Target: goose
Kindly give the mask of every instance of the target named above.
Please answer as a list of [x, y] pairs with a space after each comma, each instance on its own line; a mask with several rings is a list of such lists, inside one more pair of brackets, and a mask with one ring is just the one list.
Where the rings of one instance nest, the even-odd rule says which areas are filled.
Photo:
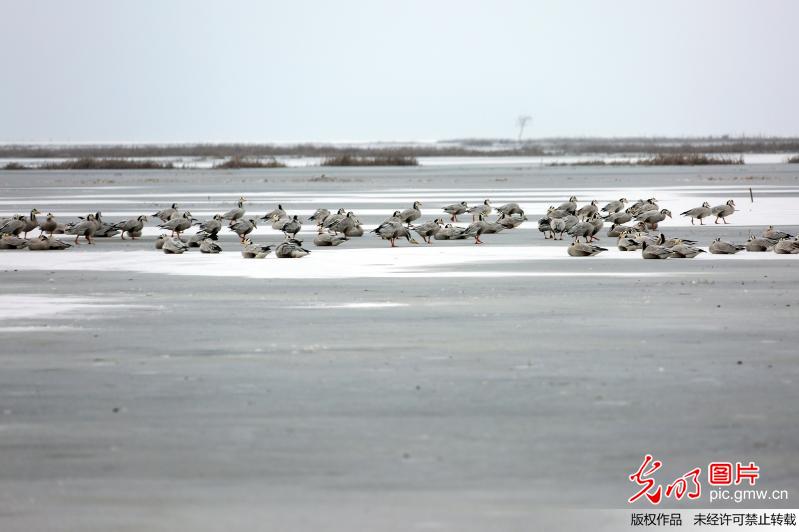
[[120, 222], [114, 225], [115, 230], [122, 231], [120, 235], [122, 240], [125, 240], [125, 233], [129, 233], [129, 236], [133, 239], [140, 235], [145, 223], [149, 220], [146, 215], [140, 215], [139, 217], [132, 219]]
[[466, 232], [466, 228], [461, 227], [450, 224], [446, 224], [441, 230], [434, 235], [435, 240], [455, 240], [467, 238]]
[[741, 250], [745, 249], [745, 246], [743, 245], [722, 241], [721, 238], [718, 238], [710, 244], [709, 249], [710, 253], [715, 254], [734, 254]]
[[723, 205], [712, 207], [711, 211], [712, 215], [716, 215], [716, 219], [714, 223], [718, 224], [719, 217], [721, 218], [724, 224], [728, 223], [726, 219], [735, 212], [735, 205], [734, 200], [730, 199]]
[[472, 214], [473, 220], [474, 222], [477, 217], [481, 215], [486, 216], [490, 214], [492, 210], [489, 199], [485, 199], [482, 205], [472, 207], [467, 210], [468, 213]]
[[39, 227], [39, 222], [35, 216], [42, 213], [38, 209], [34, 208], [30, 211], [29, 217], [26, 219], [22, 218], [25, 223], [22, 232], [24, 233], [22, 237], [27, 239], [27, 233]]
[[315, 211], [308, 219], [309, 221], [313, 221], [317, 227], [320, 234], [323, 230], [323, 224], [326, 218], [331, 214], [328, 209], [320, 208]]
[[627, 226], [616, 224], [614, 224], [608, 229], [607, 236], [615, 238], [621, 236], [624, 232], [632, 230], [632, 228]]
[[283, 208], [281, 204], [278, 204], [277, 208], [265, 214], [261, 219], [264, 220], [268, 220], [274, 217], [274, 216], [278, 216], [278, 218], [287, 218], [287, 213]]
[[115, 229], [115, 224], [107, 222], [102, 219], [102, 213], [98, 211], [95, 215], [95, 220], [98, 225], [97, 229], [95, 231], [94, 237], [103, 238], [110, 238], [114, 236], [119, 233], [119, 230]]
[[625, 198], [621, 198], [618, 200], [614, 200], [607, 203], [601, 210], [602, 212], [606, 212], [610, 215], [617, 213], [623, 209], [628, 200]]
[[344, 232], [344, 235], [349, 238], [354, 237], [362, 237], [364, 233], [364, 229], [360, 224], [356, 217], [356, 225], [346, 228]]
[[271, 228], [277, 231], [281, 231], [285, 223], [291, 220], [287, 218], [282, 218], [278, 215], [274, 215], [271, 219]]
[[575, 224], [569, 229], [568, 228], [567, 233], [573, 237], [575, 241], [579, 241], [579, 237], [583, 237], [587, 243], [591, 237], [595, 229], [593, 224], [589, 221], [583, 221]]
[[538, 230], [544, 235], [545, 239], [549, 239], [551, 237], [555, 238], [553, 233], [551, 236], [552, 230], [551, 220], [548, 217], [543, 217], [538, 220]]
[[576, 213], [576, 215], [584, 220], [591, 216], [598, 213], [599, 211], [596, 200], [592, 200], [591, 203], [580, 208]]
[[617, 242], [617, 246], [619, 250], [624, 251], [632, 251], [640, 249], [642, 246], [642, 242], [636, 237], [634, 233], [628, 231], [621, 234]]
[[573, 215], [576, 214], [577, 204], [577, 200], [576, 196], [571, 196], [567, 201], [558, 206], [556, 210], [563, 211]]
[[635, 216], [643, 212], [651, 210], [658, 210], [657, 201], [654, 197], [649, 199], [645, 200], [640, 199], [634, 204], [629, 208], [629, 212]]
[[209, 239], [213, 241], [218, 239], [218, 235], [211, 235], [203, 231], [199, 231], [195, 234], [190, 236], [186, 242], [189, 248], [197, 248], [201, 247], [203, 240]]
[[71, 245], [56, 239], [49, 238], [43, 234], [28, 242], [28, 249], [35, 251], [48, 250], [62, 250], [71, 247]]
[[237, 203], [237, 207], [227, 212], [222, 215], [222, 219], [233, 221], [237, 220], [243, 217], [246, 211], [243, 206], [246, 198], [240, 197]]
[[18, 236], [25, 228], [27, 224], [24, 216], [17, 214], [12, 217], [5, 222], [0, 229], [0, 234], [9, 234], [14, 236]]
[[68, 225], [65, 230], [66, 234], [75, 235], [75, 244], [79, 246], [78, 237], [83, 236], [89, 244], [93, 244], [92, 238], [98, 227], [95, 216], [94, 214], [89, 214], [84, 220]]
[[249, 238], [242, 239], [243, 248], [241, 253], [244, 259], [264, 259], [271, 251], [272, 245], [256, 244]]
[[570, 256], [579, 257], [594, 256], [608, 249], [586, 243], [574, 242], [568, 246], [567, 251]]
[[400, 217], [401, 211], [397, 210], [389, 217], [383, 220], [381, 223], [386, 224], [384, 223], [397, 222], [402, 223], [402, 221]]
[[354, 230], [356, 228], [360, 225], [360, 222], [352, 211], [350, 211], [342, 218], [338, 220], [338, 221], [331, 225], [329, 229], [337, 233], [342, 233], [346, 235], [348, 231]]
[[778, 241], [784, 238], [791, 238], [794, 236], [784, 232], [776, 229], [770, 225], [761, 233], [762, 237], [771, 240]]
[[504, 213], [495, 221], [507, 229], [513, 229], [519, 226], [525, 221], [527, 221], [527, 217], [523, 214], [520, 216], [505, 214]]
[[467, 227], [464, 233], [467, 237], [471, 237], [475, 238], [475, 244], [477, 245], [485, 243], [480, 238], [481, 234], [486, 234], [498, 232], [505, 228], [499, 224], [487, 222], [484, 219], [484, 215], [480, 214], [477, 221], [474, 222]]
[[161, 219], [163, 223], [168, 221], [177, 215], [177, 205], [178, 204], [174, 203], [169, 207], [161, 210], [151, 216]]
[[275, 255], [279, 258], [300, 258], [308, 255], [311, 251], [302, 248], [302, 241], [299, 240], [293, 239], [288, 239], [277, 246], [275, 250]]
[[629, 208], [626, 211], [613, 213], [605, 217], [606, 221], [612, 224], [618, 224], [616, 225], [625, 224], [631, 221], [634, 217]]
[[58, 228], [58, 223], [52, 213], [47, 213], [46, 219], [40, 222], [39, 226], [41, 233], [50, 233], [51, 237]]
[[663, 209], [659, 211], [654, 210], [644, 211], [636, 216], [636, 220], [642, 222], [651, 228], [656, 229], [659, 222], [663, 221], [667, 217], [672, 218], [672, 213], [667, 209]]
[[481, 234], [493, 234], [498, 233], [506, 229], [506, 226], [502, 225], [498, 221], [490, 222], [484, 219], [484, 228]]
[[[346, 211], [344, 208], [340, 208], [336, 213], [331, 215], [327, 216], [323, 222], [322, 227], [328, 229], [343, 219], [346, 215]], [[394, 211], [398, 214], [400, 211]]]
[[524, 216], [525, 213], [518, 203], [508, 203], [496, 208], [495, 206], [495, 210], [501, 214], [508, 216], [515, 215], [519, 215]]
[[444, 212], [450, 215], [450, 220], [457, 223], [457, 216], [463, 214], [467, 212], [469, 208], [467, 202], [461, 200], [461, 202], [445, 206], [443, 209]]
[[341, 236], [329, 230], [325, 230], [325, 232], [319, 233], [315, 236], [313, 241], [314, 245], [319, 247], [338, 246], [350, 239], [346, 236]]
[[687, 239], [677, 238], [671, 238], [665, 239], [665, 235], [661, 243], [666, 247], [672, 248], [672, 247], [683, 244], [693, 246], [697, 245], [697, 241]]
[[546, 216], [551, 219], [558, 219], [565, 218], [571, 215], [571, 213], [565, 210], [559, 209], [554, 208], [556, 207], [550, 206], [547, 210]]
[[189, 211], [185, 211], [182, 215], [171, 219], [166, 222], [159, 224], [159, 228], [170, 230], [172, 231], [171, 236], [175, 236], [180, 237], [181, 233], [190, 228], [195, 220]]
[[428, 244], [432, 244], [431, 238], [442, 229], [443, 219], [438, 218], [433, 221], [429, 221], [417, 226], [410, 227]]
[[643, 242], [641, 246], [642, 254], [643, 259], [666, 259], [675, 255], [669, 248], [661, 245], [650, 244]]
[[242, 242], [244, 241], [246, 235], [252, 232], [257, 226], [255, 219], [244, 220], [246, 219], [240, 219], [229, 225], [228, 229], [236, 233], [239, 237]]
[[593, 229], [590, 235], [590, 241], [597, 240], [596, 235], [600, 232], [604, 225], [604, 219], [599, 216], [598, 213], [594, 213], [586, 220], [592, 225]]
[[563, 235], [567, 230], [567, 223], [566, 219], [560, 218], [557, 218], [549, 220], [549, 224], [552, 240], [556, 239], [556, 233], [559, 240], [563, 240]]
[[756, 237], [750, 233], [749, 238], [745, 244], [744, 244], [746, 251], [753, 252], [765, 252], [770, 250], [775, 246], [775, 241], [765, 237]]
[[215, 242], [209, 238], [205, 238], [200, 244], [199, 249], [201, 253], [208, 254], [216, 254], [221, 252], [222, 248]]
[[9, 233], [5, 233], [0, 236], [0, 249], [21, 249], [25, 248], [28, 244], [28, 240], [20, 238], [17, 236]]
[[675, 244], [670, 246], [665, 246], [672, 251], [672, 258], [693, 258], [700, 254], [705, 252], [704, 250], [696, 247], [688, 243], [679, 242]]
[[167, 234], [162, 234], [158, 236], [154, 242], [155, 249], [160, 250], [163, 248], [164, 243], [167, 238], [169, 238]]
[[199, 225], [199, 230], [204, 232], [210, 235], [216, 236], [222, 227], [222, 223], [223, 217], [219, 214], [215, 214], [213, 218], [204, 222]]
[[799, 241], [783, 238], [774, 245], [773, 251], [777, 254], [799, 254]]
[[694, 219], [700, 219], [700, 225], [704, 225], [703, 223], [703, 219], [711, 215], [711, 208], [709, 202], [703, 202], [702, 206], [690, 209], [681, 213], [681, 216], [685, 216], [690, 217], [692, 225], [694, 225]]
[[177, 237], [168, 237], [163, 241], [162, 251], [166, 254], [182, 254], [188, 249], [188, 245], [181, 240]]
[[562, 219], [565, 225], [565, 230], [568, 231], [576, 224], [580, 221], [576, 215], [568, 215]]
[[290, 219], [283, 222], [279, 229], [283, 232], [286, 237], [294, 238], [299, 231], [301, 230], [302, 226], [301, 222], [299, 220], [297, 215], [295, 215]]
[[371, 231], [379, 236], [384, 240], [388, 240], [391, 247], [396, 247], [395, 241], [399, 238], [406, 238], [410, 244], [418, 244], [418, 242], [413, 239], [407, 227], [405, 227], [400, 221], [388, 221], [381, 224]]
[[423, 205], [419, 201], [415, 201], [411, 208], [402, 211], [399, 216], [401, 222], [408, 224], [420, 218], [422, 213], [419, 208]]

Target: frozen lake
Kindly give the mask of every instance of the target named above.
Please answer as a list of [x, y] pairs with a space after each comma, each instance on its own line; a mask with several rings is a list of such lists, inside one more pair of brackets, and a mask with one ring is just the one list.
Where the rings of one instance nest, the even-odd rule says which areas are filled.
[[[168, 256], [152, 249], [157, 230], [152, 222], [141, 241], [103, 240], [58, 253], [0, 252], [0, 518], [3, 530], [82, 529], [212, 530], [258, 520], [266, 528], [286, 530], [525, 529], [531, 522], [560, 521], [559, 507], [623, 508], [634, 487], [627, 479], [648, 452], [665, 459], [664, 478], [716, 460], [758, 462], [763, 487], [799, 493], [795, 419], [799, 301], [799, 256], [745, 253], [688, 260], [643, 261], [638, 253], [612, 250], [590, 260], [567, 257], [564, 242], [545, 241], [536, 228], [537, 216], [575, 194], [581, 202], [654, 197], [675, 215], [660, 226], [666, 235], [698, 240], [705, 248], [716, 236], [736, 242], [772, 223], [792, 233], [799, 231], [799, 166], [777, 164], [676, 168], [553, 168], [519, 160], [512, 164], [336, 169], [300, 168], [242, 171], [0, 172], [0, 216], [37, 208], [64, 221], [100, 209], [108, 221], [152, 213], [174, 201], [201, 219], [229, 209], [239, 196], [247, 198], [248, 213], [260, 216], [280, 203], [289, 213], [307, 216], [317, 207], [353, 209], [367, 228], [419, 199], [425, 220], [441, 215], [440, 206], [458, 201], [521, 202], [531, 220], [516, 230], [484, 236], [484, 247], [461, 241], [391, 247], [370, 235], [335, 248], [314, 248], [309, 225], [300, 233], [313, 252], [305, 259], [245, 261], [231, 232], [222, 238], [223, 254]], [[707, 201], [715, 206], [733, 198], [739, 208], [726, 225], [693, 226], [678, 213]], [[259, 227], [256, 241], [279, 242], [277, 232]], [[603, 230], [600, 246], [613, 247]]]

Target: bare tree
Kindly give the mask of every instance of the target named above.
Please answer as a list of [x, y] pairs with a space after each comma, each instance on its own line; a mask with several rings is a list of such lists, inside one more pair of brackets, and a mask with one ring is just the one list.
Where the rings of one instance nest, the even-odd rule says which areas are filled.
[[517, 141], [521, 142], [524, 130], [526, 126], [532, 119], [532, 117], [528, 115], [520, 115], [517, 119], [517, 126], [519, 129]]

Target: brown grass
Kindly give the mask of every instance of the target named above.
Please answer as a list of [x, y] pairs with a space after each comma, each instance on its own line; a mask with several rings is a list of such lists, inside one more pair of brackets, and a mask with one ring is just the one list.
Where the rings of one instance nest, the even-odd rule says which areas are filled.
[[238, 156], [234, 156], [221, 163], [215, 164], [213, 168], [220, 169], [239, 169], [262, 168], [283, 168], [287, 166], [284, 163], [280, 162], [273, 158], [266, 160], [257, 159]]
[[46, 163], [38, 166], [26, 167], [31, 169], [36, 168], [50, 170], [110, 170], [136, 169], [143, 170], [157, 170], [174, 169], [173, 163], [169, 162], [164, 163], [151, 160], [139, 160], [108, 158], [83, 157], [78, 159], [73, 159], [60, 162]]
[[796, 156], [789, 157], [786, 162], [790, 164], [799, 164], [799, 155], [794, 155]]
[[681, 153], [679, 154], [658, 154], [648, 159], [641, 159], [635, 164], [647, 166], [685, 166], [708, 165], [743, 165], [744, 161], [742, 156], [737, 157], [709, 156], [705, 154], [687, 153]]
[[338, 156], [325, 158], [321, 164], [323, 166], [418, 166], [418, 161], [416, 157], [408, 156], [363, 157], [348, 154]]

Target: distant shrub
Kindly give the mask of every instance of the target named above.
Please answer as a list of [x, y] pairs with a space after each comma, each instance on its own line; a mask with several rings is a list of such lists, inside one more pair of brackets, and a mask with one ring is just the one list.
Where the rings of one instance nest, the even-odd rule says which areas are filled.
[[640, 159], [636, 164], [648, 166], [683, 166], [706, 165], [740, 165], [744, 164], [743, 156], [734, 157], [716, 156], [709, 156], [705, 154], [697, 153], [680, 153], [678, 154], [658, 154], [651, 158], [647, 159]]
[[283, 168], [287, 166], [284, 163], [280, 162], [273, 158], [265, 160], [254, 158], [234, 156], [225, 161], [214, 165], [214, 168], [221, 169], [235, 169], [258, 168]]
[[23, 170], [27, 168], [27, 167], [17, 162], [9, 162], [2, 168], [5, 170]]
[[418, 166], [418, 160], [412, 156], [376, 156], [372, 157], [364, 156], [358, 156], [347, 154], [324, 158], [321, 166]]
[[799, 155], [795, 155], [788, 158], [786, 162], [790, 164], [799, 164]]
[[42, 164], [37, 168], [48, 170], [105, 170], [144, 169], [146, 170], [153, 169], [161, 170], [166, 169], [173, 169], [174, 165], [170, 162], [163, 163], [158, 161], [108, 158], [100, 158], [84, 157], [82, 158]]

